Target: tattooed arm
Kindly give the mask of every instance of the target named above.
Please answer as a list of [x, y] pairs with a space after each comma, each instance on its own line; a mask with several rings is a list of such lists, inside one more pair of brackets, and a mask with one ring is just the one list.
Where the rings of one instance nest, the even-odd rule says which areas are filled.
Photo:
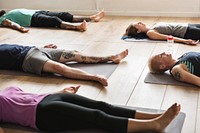
[[172, 74], [176, 80], [192, 84], [196, 85], [200, 87], [200, 77], [197, 76], [189, 72], [187, 68], [184, 64], [178, 64], [180, 65], [176, 65], [173, 69], [172, 67]]

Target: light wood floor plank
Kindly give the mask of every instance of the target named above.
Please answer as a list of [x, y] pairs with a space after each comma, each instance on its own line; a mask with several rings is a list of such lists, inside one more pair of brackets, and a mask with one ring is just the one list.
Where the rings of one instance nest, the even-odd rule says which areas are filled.
[[162, 108], [165, 109], [175, 102], [180, 103], [182, 107], [181, 106], [183, 112], [186, 113], [186, 117], [183, 128], [183, 133], [194, 132], [195, 132], [195, 128], [197, 113], [197, 108], [198, 94], [199, 90], [198, 88], [186, 87], [180, 87], [168, 86], [167, 89], [166, 94], [164, 99]]
[[194, 133], [199, 133], [200, 131], [200, 125], [199, 127], [200, 123], [200, 109], [198, 109], [197, 115], [197, 119], [196, 126], [197, 124], [196, 128], [196, 132]]

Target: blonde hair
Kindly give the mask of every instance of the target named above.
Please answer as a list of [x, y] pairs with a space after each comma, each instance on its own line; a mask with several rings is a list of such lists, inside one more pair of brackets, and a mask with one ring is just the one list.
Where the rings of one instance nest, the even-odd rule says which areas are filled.
[[148, 62], [148, 66], [151, 73], [163, 73], [167, 70], [160, 69], [160, 67], [161, 63], [155, 59], [155, 56], [151, 56], [153, 57], [149, 58]]

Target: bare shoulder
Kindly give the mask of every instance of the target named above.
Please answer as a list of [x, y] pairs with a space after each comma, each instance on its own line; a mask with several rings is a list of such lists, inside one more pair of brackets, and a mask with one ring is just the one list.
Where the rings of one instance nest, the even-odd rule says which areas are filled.
[[179, 64], [173, 67], [173, 69], [177, 70], [175, 69], [179, 70], [182, 70], [189, 71], [186, 65], [181, 63], [182, 64]]
[[153, 29], [149, 29], [147, 32], [147, 34], [152, 34], [157, 33], [157, 31]]
[[2, 21], [2, 25], [5, 26], [9, 26], [9, 25], [12, 21], [8, 19], [6, 19]]
[[151, 30], [148, 30], [146, 34], [147, 34], [147, 36], [151, 39], [157, 39], [155, 40], [160, 39], [158, 40], [162, 39], [162, 37], [160, 33], [153, 29], [149, 29]]
[[184, 64], [179, 64], [175, 66], [171, 69], [171, 72], [175, 79], [180, 80], [181, 80], [185, 77], [185, 73], [189, 72], [186, 65]]

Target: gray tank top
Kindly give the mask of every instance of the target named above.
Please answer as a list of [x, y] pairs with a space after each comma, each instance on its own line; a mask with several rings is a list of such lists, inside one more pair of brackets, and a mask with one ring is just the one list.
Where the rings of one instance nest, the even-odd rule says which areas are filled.
[[157, 23], [154, 25], [153, 25], [151, 29], [153, 29], [157, 31], [162, 34], [171, 35], [177, 37], [183, 38], [186, 32], [188, 25], [188, 23], [169, 23], [163, 22], [159, 22]]

